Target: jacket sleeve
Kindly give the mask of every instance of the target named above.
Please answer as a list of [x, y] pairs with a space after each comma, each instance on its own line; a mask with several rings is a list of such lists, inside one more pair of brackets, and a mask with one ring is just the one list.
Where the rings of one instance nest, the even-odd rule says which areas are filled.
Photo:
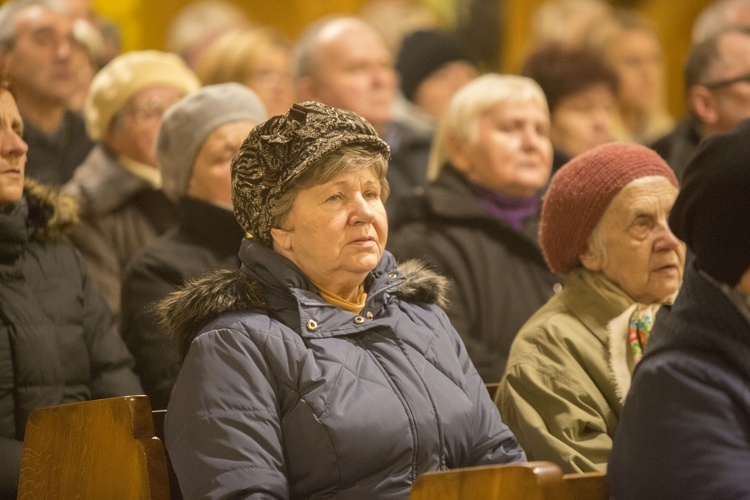
[[257, 345], [240, 330], [218, 329], [203, 333], [194, 340], [182, 366], [170, 399], [165, 425], [167, 447], [183, 493], [186, 498], [288, 498], [290, 493], [286, 477], [282, 435], [275, 380], [263, 353], [263, 346]]
[[143, 393], [141, 385], [133, 370], [133, 359], [119, 334], [111, 325], [110, 315], [106, 304], [102, 295], [87, 273], [85, 266], [80, 256], [75, 252], [81, 274], [83, 305], [83, 328], [89, 355], [90, 371], [90, 385], [92, 398], [103, 398], [139, 394]]
[[566, 472], [606, 471], [607, 462], [612, 443], [607, 423], [600, 411], [602, 403], [594, 399], [598, 396], [580, 387], [573, 379], [577, 374], [565, 374], [553, 369], [530, 362], [521, 362], [509, 367], [502, 381], [497, 397], [498, 407], [506, 422], [515, 434], [531, 460], [547, 460], [558, 464]]
[[16, 498], [18, 483], [20, 475], [20, 466], [23, 446], [23, 442], [10, 438], [0, 437], [0, 498]]
[[157, 323], [157, 319], [152, 309], [155, 303], [177, 289], [182, 283], [182, 276], [168, 266], [150, 266], [141, 253], [141, 257], [136, 257], [126, 271], [122, 287], [121, 332], [122, 337], [135, 359], [135, 369], [151, 402], [153, 409], [166, 409], [180, 366], [179, 354], [176, 347]]
[[467, 383], [468, 393], [476, 410], [473, 416], [472, 428], [474, 432], [474, 439], [468, 459], [461, 467], [476, 465], [521, 462], [527, 460], [524, 452], [513, 433], [502, 420], [497, 408], [492, 401], [485, 385], [474, 366], [469, 356], [462, 340], [451, 324], [444, 312], [436, 308], [438, 315], [455, 346], [456, 354]]
[[112, 249], [98, 226], [82, 218], [71, 236], [71, 240], [84, 257], [89, 274], [97, 284], [105, 299], [112, 318], [112, 324], [117, 324], [119, 320], [120, 295], [121, 291], [122, 270], [116, 252]]

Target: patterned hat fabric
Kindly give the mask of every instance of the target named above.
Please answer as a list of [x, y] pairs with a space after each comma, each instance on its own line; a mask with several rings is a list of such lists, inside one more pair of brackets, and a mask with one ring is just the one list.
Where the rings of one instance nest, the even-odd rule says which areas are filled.
[[346, 145], [358, 144], [371, 146], [382, 153], [387, 160], [391, 151], [369, 122], [356, 113], [331, 107], [314, 101], [309, 101], [301, 104], [295, 104], [286, 114], [275, 116], [255, 127], [248, 135], [231, 163], [232, 189], [232, 200], [236, 218], [247, 233], [266, 246], [271, 246], [272, 209], [280, 197], [293, 188], [295, 181], [311, 167], [316, 166], [324, 156]]

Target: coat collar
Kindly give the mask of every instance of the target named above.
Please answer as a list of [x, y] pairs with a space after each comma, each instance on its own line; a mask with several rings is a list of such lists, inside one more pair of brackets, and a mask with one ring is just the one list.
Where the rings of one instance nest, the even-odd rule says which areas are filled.
[[232, 211], [217, 205], [190, 197], [185, 197], [180, 201], [178, 212], [180, 231], [193, 241], [199, 242], [201, 246], [207, 247], [220, 255], [236, 255], [241, 242], [244, 236], [244, 231], [237, 221]]
[[631, 317], [638, 305], [623, 291], [600, 275], [581, 268], [573, 271], [566, 277], [566, 286], [561, 298], [567, 307], [606, 349], [611, 380], [619, 401], [623, 404], [630, 387], [632, 373], [634, 366], [633, 356], [628, 346], [628, 329]]
[[[186, 355], [191, 342], [207, 324], [224, 314], [256, 312], [276, 319], [305, 338], [310, 336], [319, 337], [351, 333], [363, 327], [356, 315], [330, 305], [319, 296], [315, 287], [298, 267], [275, 251], [250, 239], [245, 239], [240, 248], [241, 270], [217, 270], [163, 299], [156, 308], [161, 324], [170, 337], [179, 345], [182, 355]], [[365, 281], [368, 298], [362, 314], [366, 320], [369, 311], [375, 319], [392, 299], [445, 306], [448, 282], [419, 261], [409, 261], [397, 266], [391, 253], [385, 252], [380, 262]], [[325, 326], [308, 329], [310, 319]]]
[[95, 215], [108, 213], [125, 204], [134, 196], [145, 189], [152, 189], [149, 183], [135, 175], [123, 167], [111, 153], [101, 144], [97, 144], [92, 150], [84, 162], [75, 170], [73, 178], [65, 185], [64, 190], [79, 200], [83, 214]]

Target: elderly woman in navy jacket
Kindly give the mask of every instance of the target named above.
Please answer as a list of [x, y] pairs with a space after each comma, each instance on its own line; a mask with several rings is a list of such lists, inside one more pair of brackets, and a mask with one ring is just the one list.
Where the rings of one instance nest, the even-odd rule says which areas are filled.
[[461, 341], [441, 307], [446, 282], [414, 262], [398, 265], [385, 248], [388, 227], [383, 203], [389, 191], [385, 175], [389, 150], [369, 123], [356, 114], [309, 101], [267, 121], [252, 130], [231, 165], [235, 216], [249, 235], [240, 248], [241, 270], [216, 272], [162, 301], [161, 310], [172, 334], [180, 341], [185, 358], [170, 400], [166, 423], [166, 442], [185, 497], [245, 497], [406, 498], [415, 477], [423, 472], [473, 465], [525, 460], [525, 455], [496, 410]]

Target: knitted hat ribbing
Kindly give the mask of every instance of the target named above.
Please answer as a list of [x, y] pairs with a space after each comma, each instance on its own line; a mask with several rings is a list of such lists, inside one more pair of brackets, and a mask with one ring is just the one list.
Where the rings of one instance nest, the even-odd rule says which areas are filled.
[[234, 82], [206, 86], [182, 99], [169, 108], [162, 118], [156, 142], [156, 157], [163, 181], [162, 190], [176, 204], [187, 192], [195, 161], [204, 143], [214, 130], [228, 123], [244, 120], [258, 124], [267, 118], [265, 107], [256, 94], [245, 86]]
[[580, 264], [579, 255], [585, 251], [588, 239], [612, 200], [627, 184], [639, 178], [650, 176], [664, 176], [675, 186], [679, 184], [672, 170], [658, 154], [649, 148], [633, 143], [607, 143], [577, 156], [561, 168], [553, 177], [543, 202], [540, 225], [540, 242], [545, 259], [552, 272], [565, 275]]
[[418, 30], [411, 33], [404, 38], [394, 66], [400, 78], [400, 87], [403, 94], [408, 100], [413, 101], [420, 84], [431, 74], [447, 64], [456, 61], [466, 61], [474, 64], [474, 60], [459, 38], [446, 31], [433, 29], [434, 30]]

